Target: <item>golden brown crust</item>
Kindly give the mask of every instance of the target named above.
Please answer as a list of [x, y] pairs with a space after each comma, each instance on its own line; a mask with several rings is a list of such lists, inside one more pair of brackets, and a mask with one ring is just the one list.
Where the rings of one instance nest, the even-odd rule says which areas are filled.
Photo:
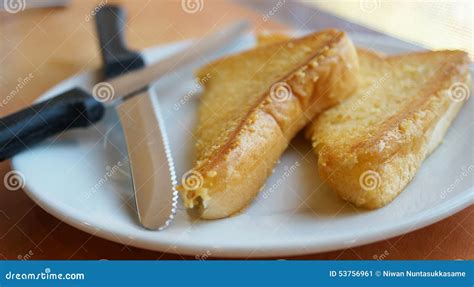
[[[295, 101], [285, 101], [282, 103], [270, 100], [269, 90], [258, 96], [261, 99], [256, 103], [252, 109], [248, 111], [246, 115], [224, 145], [220, 146], [219, 150], [214, 153], [211, 159], [206, 162], [205, 165], [200, 166], [198, 170], [205, 172], [211, 169], [213, 165], [217, 165], [218, 161], [222, 160], [223, 156], [229, 152], [238, 142], [238, 136], [245, 127], [252, 124], [254, 115], [258, 109], [261, 109], [264, 105], [267, 111], [276, 106], [284, 106], [283, 111], [289, 103], [293, 103]], [[334, 45], [342, 40], [345, 34], [336, 30], [329, 30], [324, 33], [317, 33], [320, 34], [324, 34], [330, 40], [326, 43], [329, 45]], [[295, 82], [297, 77], [296, 72], [303, 67], [295, 67], [294, 70], [288, 72], [287, 75], [275, 82], [285, 83], [291, 81], [296, 84]], [[220, 60], [218, 60], [201, 69], [198, 73], [199, 77], [206, 74], [208, 70], [210, 70], [220, 62]], [[315, 58], [320, 55], [321, 55], [322, 51], [314, 51], [313, 55], [308, 58], [307, 62], [308, 64]], [[304, 39], [297, 39], [292, 42], [296, 44]], [[333, 96], [332, 94], [328, 94], [328, 98], [330, 96], [336, 97], [339, 95]], [[267, 106], [269, 102], [273, 105], [271, 107]], [[271, 45], [279, 45], [279, 43], [272, 43]], [[294, 98], [291, 94], [290, 100]], [[311, 71], [316, 70], [313, 67]], [[339, 49], [336, 45], [335, 49]], [[325, 101], [324, 104], [328, 104]]]
[[253, 121], [242, 130], [238, 137], [239, 143], [229, 150], [227, 154], [221, 156], [219, 161], [214, 162], [214, 165], [205, 165], [206, 169], [199, 169], [204, 174], [208, 174], [210, 170], [215, 171], [215, 176], [211, 178], [204, 175], [204, 180], [209, 191], [210, 199], [206, 203], [206, 207], [200, 217], [210, 219], [226, 217], [237, 212], [246, 206], [257, 194], [263, 182], [271, 173], [274, 165], [288, 145], [287, 140], [273, 117], [261, 110], [257, 110]]
[[[201, 218], [212, 219], [226, 217], [244, 208], [258, 192], [270, 174], [276, 162], [288, 145], [289, 140], [311, 120], [316, 114], [341, 101], [355, 89], [357, 84], [356, 73], [358, 67], [357, 58], [353, 45], [344, 33], [333, 30], [320, 33], [328, 38], [325, 46], [314, 52], [312, 56], [308, 58], [305, 65], [297, 67], [282, 78], [278, 79], [275, 83], [289, 86], [292, 91], [284, 101], [275, 100], [270, 94], [270, 88], [259, 96], [260, 100], [247, 114], [225, 144], [220, 147], [209, 159], [197, 165], [196, 170], [203, 175], [203, 188], [209, 197]], [[291, 40], [295, 45], [302, 40]], [[185, 190], [182, 197], [190, 196]]]
[[[414, 177], [423, 160], [440, 142], [449, 125], [462, 106], [464, 102], [453, 101], [446, 93], [454, 83], [469, 85], [468, 58], [466, 53], [458, 51], [424, 52], [401, 55], [384, 58], [366, 51], [364, 55], [359, 54], [359, 58], [363, 58], [377, 66], [377, 61], [395, 62], [402, 61], [408, 62], [421, 61], [429, 62], [434, 55], [445, 60], [432, 65], [433, 72], [415, 95], [405, 104], [403, 108], [389, 117], [380, 119], [381, 123], [377, 126], [377, 130], [369, 135], [361, 135], [350, 140], [340, 139], [343, 144], [334, 145], [326, 131], [334, 128], [330, 117], [319, 117], [307, 132], [312, 138], [318, 158], [319, 173], [341, 197], [359, 206], [370, 208], [377, 208], [385, 205], [394, 199]], [[438, 136], [433, 136], [435, 129]], [[384, 94], [389, 91], [379, 91]], [[362, 92], [356, 96], [361, 97]]]

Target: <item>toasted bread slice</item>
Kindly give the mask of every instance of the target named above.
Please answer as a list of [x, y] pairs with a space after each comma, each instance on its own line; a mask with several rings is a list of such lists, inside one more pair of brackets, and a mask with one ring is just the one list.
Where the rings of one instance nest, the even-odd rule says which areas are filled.
[[318, 156], [319, 174], [342, 198], [362, 207], [371, 209], [381, 207], [392, 201], [414, 177], [422, 162], [441, 142], [448, 128], [467, 98], [470, 82], [470, 76], [468, 68], [469, 59], [466, 53], [459, 51], [422, 52], [388, 57], [359, 49], [358, 53], [360, 64], [360, 86], [356, 93], [336, 107], [332, 108], [320, 115], [306, 131], [308, 136], [312, 139], [314, 149]]
[[355, 50], [349, 38], [342, 32], [335, 30], [327, 30], [298, 39], [286, 41], [257, 48], [219, 60], [205, 67], [198, 72], [198, 78], [205, 79], [205, 90], [201, 97], [198, 126], [196, 134], [197, 161], [194, 169], [184, 176], [180, 187], [182, 199], [187, 208], [199, 208], [201, 218], [212, 219], [227, 217], [246, 207], [262, 187], [278, 159], [296, 133], [304, 127], [318, 113], [338, 103], [354, 91], [357, 85], [357, 76], [358, 64]]

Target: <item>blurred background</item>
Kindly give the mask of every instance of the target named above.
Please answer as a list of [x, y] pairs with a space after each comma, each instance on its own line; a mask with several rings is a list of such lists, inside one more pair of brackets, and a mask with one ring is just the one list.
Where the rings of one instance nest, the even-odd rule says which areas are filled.
[[431, 49], [461, 49], [470, 53], [471, 59], [474, 59], [474, 51], [473, 30], [474, 18], [473, 1], [469, 0], [457, 1], [435, 1], [409, 0], [395, 1], [373, 0], [349, 1], [324, 1], [314, 0], [305, 2], [322, 10], [327, 11], [371, 28], [407, 41], [420, 44]]
[[[295, 29], [313, 30], [336, 26], [350, 33], [369, 32], [377, 31], [405, 41], [417, 44], [430, 49], [461, 49], [468, 52], [474, 60], [474, 43], [473, 39], [474, 15], [473, 0], [428, 1], [424, 0], [331, 0], [179, 0], [0, 0], [0, 84], [7, 92], [16, 86], [18, 77], [29, 71], [37, 75], [44, 75], [43, 83], [32, 84], [26, 88], [42, 91], [53, 85], [59, 80], [83, 70], [99, 66], [100, 62], [93, 22], [95, 11], [106, 4], [120, 4], [128, 11], [127, 34], [128, 42], [136, 49], [142, 49], [166, 42], [177, 41], [199, 36], [226, 23], [243, 18], [250, 19], [254, 24], [256, 30]], [[26, 95], [25, 101], [14, 99], [9, 106], [2, 109], [2, 114], [34, 100]], [[327, 15], [335, 15], [354, 24], [336, 22], [333, 17]], [[365, 30], [361, 27], [367, 27], [374, 31]], [[43, 68], [48, 67], [47, 73]]]

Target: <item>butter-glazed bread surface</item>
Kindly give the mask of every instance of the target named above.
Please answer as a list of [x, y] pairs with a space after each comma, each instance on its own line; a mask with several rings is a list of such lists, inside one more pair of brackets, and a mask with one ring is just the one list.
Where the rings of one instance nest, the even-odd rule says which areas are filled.
[[[307, 136], [311, 139], [318, 158], [318, 168], [320, 176], [327, 182], [329, 186], [343, 198], [359, 206], [372, 209], [381, 207], [392, 201], [414, 177], [424, 159], [438, 146], [451, 123], [467, 99], [470, 87], [469, 60], [466, 53], [459, 51], [420, 52], [394, 56], [385, 56], [361, 49], [358, 50], [360, 66], [359, 89], [342, 104], [328, 110], [316, 118], [306, 131]], [[465, 93], [464, 98], [460, 98], [459, 92]]]
[[199, 209], [201, 218], [212, 219], [227, 217], [239, 211], [248, 205], [262, 187], [289, 142], [315, 115], [340, 102], [356, 89], [358, 64], [356, 52], [349, 38], [342, 32], [335, 30], [327, 30], [298, 39], [289, 40], [263, 46], [218, 60], [201, 69], [196, 75], [205, 85], [200, 104], [198, 126], [195, 134], [197, 159], [194, 169], [189, 173], [194, 176], [189, 184], [184, 176], [180, 188], [181, 196], [187, 208]]

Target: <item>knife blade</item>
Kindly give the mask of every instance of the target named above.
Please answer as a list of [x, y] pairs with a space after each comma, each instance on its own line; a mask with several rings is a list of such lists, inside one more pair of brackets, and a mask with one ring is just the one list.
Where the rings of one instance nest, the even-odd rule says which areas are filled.
[[138, 70], [118, 76], [108, 82], [98, 83], [91, 92], [80, 88], [71, 89], [55, 97], [46, 100], [0, 119], [0, 161], [7, 159], [39, 143], [48, 138], [61, 133], [69, 129], [90, 126], [102, 119], [106, 106], [114, 106], [146, 90], [149, 84], [171, 72], [190, 67], [200, 57], [210, 60], [215, 59], [223, 49], [232, 45], [243, 35], [250, 25], [245, 21], [241, 21], [229, 25], [196, 41], [188, 47], [163, 60]]
[[115, 94], [114, 99], [110, 98], [105, 102], [107, 102], [126, 97], [132, 96], [150, 83], [168, 73], [175, 70], [179, 67], [185, 67], [196, 61], [196, 57], [208, 58], [215, 58], [211, 55], [216, 52], [216, 47], [222, 46], [222, 43], [230, 43], [239, 35], [248, 30], [250, 24], [246, 21], [240, 21], [223, 28], [212, 34], [200, 39], [189, 47], [174, 54], [174, 55], [156, 63], [152, 64], [145, 68], [116, 77], [108, 82]]
[[[159, 107], [158, 99], [147, 90], [140, 95], [124, 102], [116, 107], [125, 136], [135, 195], [136, 206], [140, 222], [145, 228], [152, 230], [161, 230], [167, 227], [173, 219], [176, 212], [178, 199], [178, 191], [174, 188], [177, 184], [174, 164], [172, 159], [167, 135]], [[166, 176], [158, 176], [163, 173]]]
[[[138, 218], [143, 227], [152, 230], [161, 230], [169, 226], [176, 212], [178, 199], [178, 192], [175, 188], [176, 184], [176, 175], [167, 136], [159, 108], [158, 99], [147, 90], [141, 94], [129, 100], [124, 101], [115, 107], [120, 121], [127, 147], [128, 160], [131, 172]], [[126, 47], [124, 34], [126, 17], [125, 12], [120, 6], [106, 5], [99, 10], [96, 15], [96, 24], [104, 66], [104, 75], [107, 80], [117, 76], [144, 67], [145, 63], [140, 54], [130, 50]]]

